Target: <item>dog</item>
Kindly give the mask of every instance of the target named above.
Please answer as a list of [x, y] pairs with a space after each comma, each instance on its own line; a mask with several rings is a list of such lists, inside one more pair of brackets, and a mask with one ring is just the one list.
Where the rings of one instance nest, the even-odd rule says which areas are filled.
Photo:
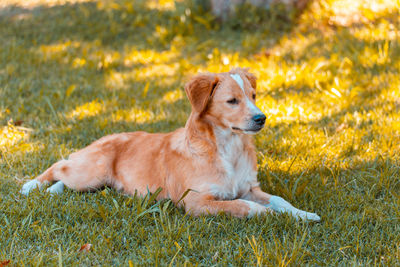
[[[257, 162], [255, 148], [251, 137], [264, 127], [266, 118], [262, 111], [255, 105], [257, 81], [256, 77], [245, 68], [236, 68], [226, 73], [202, 73], [192, 78], [185, 86], [185, 91], [192, 107], [192, 111], [184, 127], [169, 133], [160, 133], [134, 132], [114, 134], [101, 138], [88, 146], [70, 155], [68, 159], [64, 159], [57, 162], [39, 176], [23, 185], [20, 193], [27, 195], [35, 188], [40, 188], [49, 183], [56, 182], [46, 190], [51, 193], [63, 193], [64, 186], [79, 191], [89, 191], [106, 185], [130, 195], [136, 194], [143, 196], [150, 192], [155, 192], [158, 188], [162, 188], [156, 199], [170, 198], [175, 204], [184, 206], [186, 212], [194, 216], [205, 214], [213, 215], [223, 212], [236, 217], [248, 217], [273, 212], [288, 213], [298, 219], [319, 221], [320, 217], [316, 214], [297, 209], [280, 197], [271, 195], [262, 191], [257, 180]], [[186, 191], [183, 201], [179, 201]]]

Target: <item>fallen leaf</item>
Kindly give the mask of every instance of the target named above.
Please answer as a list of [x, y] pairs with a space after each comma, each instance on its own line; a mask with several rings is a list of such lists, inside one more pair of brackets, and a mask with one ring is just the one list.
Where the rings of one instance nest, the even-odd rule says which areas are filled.
[[0, 267], [3, 267], [9, 265], [11, 261], [9, 260], [2, 260], [4, 261], [0, 261]]
[[92, 246], [92, 244], [87, 244], [89, 243], [85, 244], [82, 246], [81, 247], [78, 252], [83, 252], [81, 251], [88, 252], [89, 252]]
[[21, 126], [23, 123], [23, 121], [21, 120], [16, 120], [18, 121], [14, 122], [14, 125], [17, 126]]
[[263, 58], [263, 57], [267, 58], [271, 56], [271, 51], [267, 50], [264, 50], [260, 52], [256, 54], [255, 53], [255, 57], [259, 58]]

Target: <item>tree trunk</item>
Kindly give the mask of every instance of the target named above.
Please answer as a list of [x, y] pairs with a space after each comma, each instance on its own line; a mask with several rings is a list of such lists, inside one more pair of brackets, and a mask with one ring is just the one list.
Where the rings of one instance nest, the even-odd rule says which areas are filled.
[[230, 17], [234, 12], [237, 5], [239, 5], [247, 3], [261, 8], [268, 9], [270, 8], [271, 4], [276, 4], [281, 3], [289, 7], [295, 7], [300, 9], [304, 8], [308, 0], [211, 0], [211, 5], [212, 13], [217, 17], [224, 21]]

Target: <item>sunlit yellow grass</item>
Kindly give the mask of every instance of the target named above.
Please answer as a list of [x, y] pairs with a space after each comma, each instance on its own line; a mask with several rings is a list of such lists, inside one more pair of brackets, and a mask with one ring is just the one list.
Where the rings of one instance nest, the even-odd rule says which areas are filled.
[[10, 163], [7, 158], [10, 156], [15, 157], [15, 155], [20, 155], [29, 152], [37, 150], [41, 144], [35, 143], [36, 144], [29, 142], [30, 136], [34, 129], [23, 127], [19, 127], [13, 126], [11, 122], [6, 126], [0, 127], [0, 152], [4, 153], [0, 161], [1, 162], [10, 166]]
[[102, 103], [97, 100], [94, 100], [90, 102], [77, 107], [72, 111], [68, 114], [65, 116], [68, 118], [76, 118], [80, 120], [87, 117], [91, 117], [100, 114], [103, 108], [103, 103]]
[[179, 89], [178, 89], [171, 91], [167, 93], [162, 97], [162, 101], [164, 101], [166, 103], [173, 103], [177, 101], [177, 100], [184, 99], [185, 97], [183, 90]]
[[11, 125], [9, 125], [1, 128], [0, 135], [0, 147], [5, 147], [12, 146], [14, 145], [20, 141], [28, 138], [29, 136], [29, 132], [21, 130]]
[[151, 1], [147, 1], [147, 6], [152, 9], [163, 10], [173, 10], [175, 7], [175, 1], [173, 0], [149, 0]]
[[113, 113], [112, 116], [113, 121], [122, 121], [136, 123], [144, 123], [149, 122], [156, 123], [161, 120], [165, 119], [165, 115], [161, 114], [156, 115], [152, 112], [144, 109], [136, 108], [131, 108], [133, 109], [125, 110], [119, 110]]
[[368, 41], [395, 41], [399, 39], [400, 37], [400, 29], [397, 28], [394, 24], [389, 22], [385, 20], [383, 20], [376, 26], [366, 25], [366, 27], [356, 28], [352, 29], [351, 31], [354, 35], [357, 38], [361, 40]]
[[149, 49], [145, 50], [137, 50], [127, 51], [125, 54], [124, 58], [124, 62], [125, 66], [130, 67], [134, 64], [145, 64], [143, 65], [152, 64], [159, 64], [166, 63], [170, 61], [173, 61], [179, 54], [175, 49], [159, 52], [152, 50], [147, 50]]

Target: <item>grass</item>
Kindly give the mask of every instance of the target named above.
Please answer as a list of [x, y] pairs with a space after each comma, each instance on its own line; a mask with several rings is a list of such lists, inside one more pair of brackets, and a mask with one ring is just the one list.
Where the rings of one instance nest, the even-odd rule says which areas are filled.
[[[242, 9], [241, 16], [221, 26], [212, 16], [187, 2], [156, 1], [31, 1], [12, 0], [0, 6], [0, 261], [18, 266], [31, 265], [225, 265], [314, 266], [361, 265], [400, 266], [400, 45], [400, 1], [350, 1], [328, 0], [316, 1], [301, 13], [289, 12], [278, 8], [265, 13], [246, 8]], [[249, 67], [259, 77], [257, 105], [268, 115], [266, 128], [255, 137], [258, 150], [259, 178], [263, 190], [283, 197], [298, 207], [321, 214], [321, 224], [299, 222], [286, 215], [238, 219], [224, 215], [195, 218], [189, 217], [169, 201], [156, 202], [149, 196], [145, 199], [122, 195], [108, 188], [92, 193], [67, 192], [53, 197], [43, 192], [34, 192], [28, 199], [17, 193], [24, 182], [36, 176], [57, 160], [107, 134], [126, 131], [168, 132], [184, 125], [191, 110], [182, 87], [189, 76], [201, 71], [225, 71], [234, 66]], [[93, 244], [88, 252], [79, 251], [84, 244]]]

